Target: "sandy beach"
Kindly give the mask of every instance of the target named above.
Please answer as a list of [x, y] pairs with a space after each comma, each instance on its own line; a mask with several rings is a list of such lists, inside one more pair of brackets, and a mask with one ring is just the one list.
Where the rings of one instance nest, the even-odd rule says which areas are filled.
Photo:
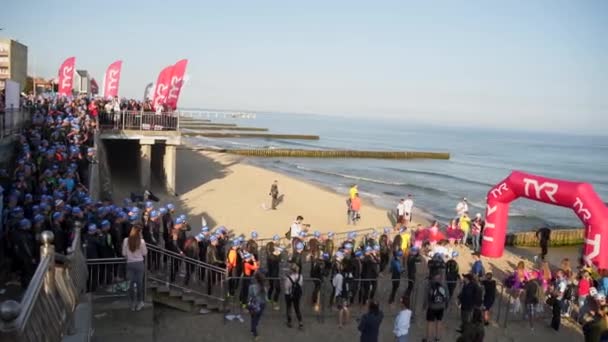
[[[274, 234], [283, 235], [297, 215], [302, 215], [313, 230], [337, 232], [370, 227], [380, 228], [392, 225], [390, 213], [385, 209], [374, 207], [364, 200], [361, 223], [355, 227], [346, 225], [345, 194], [337, 194], [303, 181], [241, 162], [241, 158], [225, 154], [179, 149], [177, 160], [177, 196], [169, 196], [157, 186], [153, 188], [163, 203], [171, 202], [177, 205], [179, 213], [187, 213], [196, 232], [201, 218], [205, 217], [210, 227], [224, 225], [238, 234], [248, 234], [255, 229], [261, 237], [270, 237]], [[521, 319], [509, 323], [509, 330], [493, 324], [486, 330], [492, 341], [526, 341], [532, 338], [550, 338], [554, 341], [567, 341], [580, 340], [582, 335], [579, 328], [570, 324], [562, 329], [558, 335], [539, 321], [537, 330], [531, 331]], [[507, 248], [502, 258], [492, 259], [482, 257], [486, 270], [494, 273], [496, 279], [500, 281], [513, 271], [519, 261], [523, 260], [528, 267], [533, 267], [533, 255], [539, 251], [533, 248]], [[307, 340], [312, 337], [330, 334], [337, 340], [349, 340], [355, 337], [353, 324], [344, 332], [335, 331], [333, 323], [329, 322], [323, 325], [315, 325], [315, 330], [298, 335], [294, 340]], [[270, 202], [269, 189], [273, 180], [278, 180], [280, 193], [285, 196], [277, 210], [269, 210]], [[550, 249], [548, 259], [556, 266], [563, 257], [575, 258], [576, 248]], [[464, 273], [470, 269], [473, 259], [469, 248], [458, 248], [460, 269]], [[130, 180], [117, 178], [114, 184], [114, 197], [118, 199], [128, 194]], [[383, 341], [388, 341], [393, 317], [389, 315], [383, 325]], [[414, 336], [419, 337], [424, 330], [424, 320], [418, 320], [414, 327]], [[444, 340], [453, 342], [458, 335], [452, 325]], [[246, 325], [239, 325], [239, 336], [246, 337]], [[209, 333], [208, 337], [219, 338], [228, 341], [227, 336]], [[429, 222], [419, 221], [414, 213], [415, 221], [412, 225], [420, 223], [426, 226]], [[452, 324], [457, 321], [457, 313], [453, 312]]]

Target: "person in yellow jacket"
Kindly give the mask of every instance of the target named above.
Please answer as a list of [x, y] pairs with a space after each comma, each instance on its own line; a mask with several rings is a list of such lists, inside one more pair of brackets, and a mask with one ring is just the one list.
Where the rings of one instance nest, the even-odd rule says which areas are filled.
[[465, 247], [470, 230], [471, 222], [471, 220], [468, 215], [468, 212], [465, 212], [460, 218], [458, 222], [460, 228], [463, 232], [463, 238], [462, 243]]
[[358, 193], [358, 186], [359, 185], [355, 184], [349, 189], [349, 196], [351, 200], [355, 198], [355, 197]]

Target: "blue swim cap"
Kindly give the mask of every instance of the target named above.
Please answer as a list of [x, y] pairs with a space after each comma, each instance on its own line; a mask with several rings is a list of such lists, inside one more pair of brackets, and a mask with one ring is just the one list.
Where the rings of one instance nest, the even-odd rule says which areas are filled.
[[363, 256], [363, 252], [361, 250], [357, 250], [355, 253], [355, 257], [359, 257]]
[[330, 256], [329, 255], [328, 253], [323, 253], [322, 255], [322, 259], [327, 260], [328, 260]]
[[247, 260], [251, 258], [252, 256], [251, 254], [246, 252], [245, 254], [244, 252], [243, 259]]
[[52, 215], [52, 219], [55, 220], [56, 220], [62, 217], [62, 213], [60, 212], [54, 212]]
[[97, 230], [97, 226], [94, 224], [90, 224], [88, 227], [88, 231], [91, 232], [93, 232]]
[[343, 252], [339, 251], [338, 250], [335, 254], [336, 259], [343, 259], [344, 255]]
[[31, 224], [30, 220], [26, 219], [23, 219], [19, 222], [20, 228], [24, 229], [28, 229], [31, 228]]
[[36, 223], [40, 223], [44, 221], [44, 216], [40, 214], [38, 214], [34, 216], [34, 222]]
[[314, 231], [314, 234], [313, 234], [315, 238], [319, 238], [321, 235], [322, 234], [318, 231]]
[[167, 212], [167, 208], [163, 207], [159, 208], [159, 211], [161, 215], [165, 215]]
[[209, 228], [205, 226], [206, 227], [202, 227], [201, 229], [201, 233], [207, 233], [209, 232]]
[[387, 234], [389, 234], [391, 230], [390, 228], [386, 227], [384, 229], [384, 233]]
[[179, 217], [175, 220], [175, 224], [176, 224], [180, 225], [185, 223], [185, 219], [181, 217]]
[[373, 247], [374, 251], [380, 251], [380, 246], [378, 245], [374, 245]]
[[258, 233], [256, 231], [252, 231], [254, 232], [251, 232], [251, 237], [252, 239], [256, 239], [258, 237]]
[[304, 249], [304, 247], [303, 243], [299, 242], [296, 245], [296, 250], [300, 251]]
[[329, 233], [327, 234], [329, 238], [332, 238], [335, 234], [334, 233], [330, 231], [331, 232], [327, 232]]
[[152, 218], [156, 218], [159, 217], [160, 214], [159, 211], [155, 210], [152, 210], [150, 214], [151, 219]]
[[153, 202], [149, 201], [148, 200], [145, 204], [145, 207], [148, 209], [153, 208]]
[[184, 214], [182, 214], [177, 217], [183, 219], [184, 222], [188, 221], [187, 220], [187, 216]]
[[280, 240], [280, 236], [277, 234], [276, 233], [273, 237], [273, 241], [278, 241]]
[[170, 203], [166, 205], [167, 209], [171, 211], [174, 211], [175, 209], [175, 208], [174, 204]]
[[343, 246], [347, 249], [351, 249], [353, 248], [353, 244], [351, 243], [347, 243]]
[[104, 220], [101, 222], [101, 226], [102, 228], [106, 227], [110, 227], [110, 221], [106, 220]]
[[299, 236], [304, 238], [305, 237], [307, 236], [306, 232], [302, 231], [299, 233]]
[[459, 256], [459, 253], [457, 251], [453, 251], [451, 255], [453, 257], [451, 258], [455, 258]]
[[365, 253], [368, 253], [372, 252], [373, 248], [372, 250], [372, 247], [368, 246], [366, 247], [365, 248]]
[[398, 257], [402, 257], [403, 255], [403, 251], [399, 250], [398, 250], [396, 254]]
[[213, 235], [210, 237], [210, 241], [213, 242], [218, 240], [218, 237], [215, 235]]

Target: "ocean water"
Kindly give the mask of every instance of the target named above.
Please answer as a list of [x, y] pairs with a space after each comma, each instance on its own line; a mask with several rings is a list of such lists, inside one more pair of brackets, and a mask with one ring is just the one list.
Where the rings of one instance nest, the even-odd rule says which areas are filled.
[[[468, 197], [471, 214], [484, 213], [486, 192], [494, 185], [508, 176], [512, 169], [554, 178], [591, 183], [604, 201], [608, 203], [608, 136], [585, 136], [554, 133], [522, 132], [466, 128], [444, 127], [412, 123], [408, 121], [366, 118], [348, 118], [314, 115], [284, 114], [257, 114], [254, 119], [214, 119], [214, 121], [236, 123], [241, 126], [268, 127], [272, 133], [318, 134], [322, 138], [317, 141], [262, 139], [218, 139], [197, 137], [187, 139], [189, 145], [196, 146], [231, 148], [281, 148], [434, 151], [450, 152], [451, 160], [320, 159], [298, 158], [246, 158], [247, 162], [318, 184], [346, 195], [348, 187], [357, 182], [362, 196], [379, 206], [392, 210], [400, 199], [410, 194], [414, 195], [416, 207], [423, 210], [423, 216], [446, 223], [453, 216], [456, 203], [463, 197]], [[542, 226], [561, 227], [581, 227], [581, 223], [570, 209], [548, 205], [520, 198], [510, 206], [509, 231], [525, 231]]]

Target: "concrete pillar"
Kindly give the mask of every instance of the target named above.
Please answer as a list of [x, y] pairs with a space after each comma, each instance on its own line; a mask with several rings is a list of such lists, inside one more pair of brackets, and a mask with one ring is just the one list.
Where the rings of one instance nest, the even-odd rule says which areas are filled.
[[140, 154], [139, 163], [140, 183], [141, 187], [142, 185], [143, 190], [150, 189], [151, 183], [151, 162], [152, 144], [154, 144], [154, 140], [144, 139], [140, 139]]
[[165, 179], [165, 183], [166, 189], [169, 194], [175, 195], [176, 183], [176, 145], [170, 145], [166, 144], [165, 147], [165, 151], [163, 161], [163, 167]]

